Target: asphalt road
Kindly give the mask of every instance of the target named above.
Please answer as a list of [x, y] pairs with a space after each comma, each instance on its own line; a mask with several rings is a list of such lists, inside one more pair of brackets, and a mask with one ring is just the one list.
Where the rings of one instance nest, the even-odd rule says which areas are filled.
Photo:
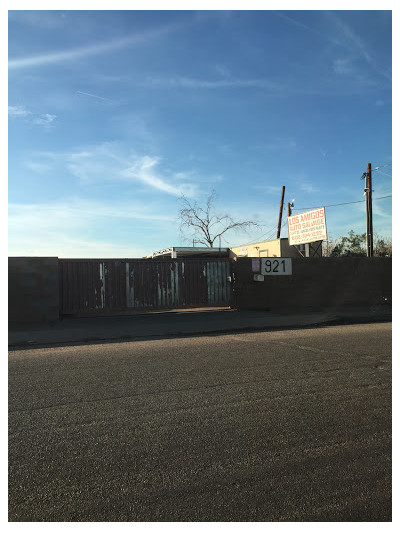
[[298, 330], [102, 344], [12, 351], [9, 356], [9, 521], [96, 521], [100, 522], [249, 521], [391, 521], [391, 324], [365, 324]]

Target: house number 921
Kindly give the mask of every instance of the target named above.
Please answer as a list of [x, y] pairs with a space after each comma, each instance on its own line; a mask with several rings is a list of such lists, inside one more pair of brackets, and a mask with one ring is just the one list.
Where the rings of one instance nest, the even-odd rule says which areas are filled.
[[291, 258], [261, 258], [261, 275], [292, 275], [292, 263]]

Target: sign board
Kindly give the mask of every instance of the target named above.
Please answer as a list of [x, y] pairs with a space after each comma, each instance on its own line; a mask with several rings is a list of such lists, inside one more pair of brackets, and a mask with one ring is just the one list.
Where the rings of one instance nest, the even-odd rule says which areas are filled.
[[252, 261], [252, 272], [256, 272], [256, 273], [260, 272], [260, 259], [258, 258], [253, 258]]
[[260, 270], [261, 275], [292, 275], [292, 263], [291, 258], [261, 258], [261, 272]]
[[327, 234], [325, 214], [325, 208], [320, 208], [288, 217], [288, 227], [289, 245], [297, 245], [315, 242], [316, 241], [327, 240]]
[[239, 250], [237, 252], [237, 256], [244, 257], [242, 256], [246, 256], [248, 255], [248, 251], [247, 247], [241, 247], [243, 248], [239, 248]]

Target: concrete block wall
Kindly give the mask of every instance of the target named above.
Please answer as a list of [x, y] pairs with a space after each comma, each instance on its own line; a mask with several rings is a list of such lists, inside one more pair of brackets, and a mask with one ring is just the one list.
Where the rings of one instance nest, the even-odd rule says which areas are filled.
[[[392, 288], [392, 258], [347, 258], [292, 258], [292, 275], [284, 276], [265, 276], [264, 281], [253, 281], [252, 258], [237, 259], [232, 264], [234, 279], [233, 306], [245, 309], [277, 309], [288, 308], [299, 309], [341, 306], [367, 306], [383, 304], [385, 297], [391, 300]], [[9, 296], [8, 308], [10, 329], [17, 329], [25, 325], [56, 323], [59, 319], [59, 272], [58, 257], [10, 257], [8, 274]]]
[[59, 320], [59, 282], [58, 257], [8, 257], [8, 302], [9, 328], [14, 329], [29, 324], [46, 324], [53, 323]]
[[340, 258], [292, 258], [292, 276], [265, 276], [264, 281], [253, 281], [252, 260], [248, 258], [238, 260], [233, 267], [235, 279], [233, 304], [239, 308], [248, 309], [310, 308], [315, 308], [341, 306], [361, 306], [378, 305], [383, 303], [383, 298], [391, 298], [392, 288], [392, 263], [391, 258], [344, 257]]

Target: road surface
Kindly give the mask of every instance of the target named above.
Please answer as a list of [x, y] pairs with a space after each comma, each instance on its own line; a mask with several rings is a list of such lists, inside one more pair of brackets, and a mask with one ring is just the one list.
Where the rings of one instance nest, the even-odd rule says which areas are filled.
[[126, 521], [225, 521], [391, 521], [391, 323], [324, 327], [310, 329], [87, 345], [10, 351], [9, 358], [9, 521]]

